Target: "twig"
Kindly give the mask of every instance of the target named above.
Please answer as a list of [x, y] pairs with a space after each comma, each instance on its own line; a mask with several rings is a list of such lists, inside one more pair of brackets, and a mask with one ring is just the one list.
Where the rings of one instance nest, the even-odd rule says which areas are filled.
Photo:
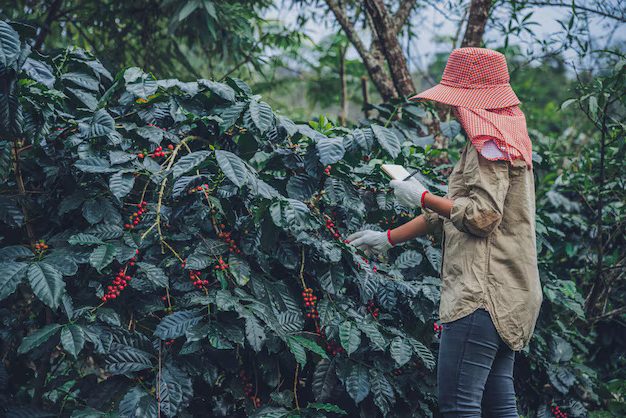
[[300, 410], [299, 402], [298, 398], [297, 389], [298, 377], [299, 363], [296, 363], [296, 364], [293, 387], [294, 397], [296, 408], [298, 410]]

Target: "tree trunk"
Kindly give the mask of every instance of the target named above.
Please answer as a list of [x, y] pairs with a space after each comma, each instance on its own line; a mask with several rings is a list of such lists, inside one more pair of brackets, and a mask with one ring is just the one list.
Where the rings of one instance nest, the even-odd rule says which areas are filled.
[[469, 9], [469, 14], [465, 34], [462, 42], [461, 47], [481, 47], [486, 24], [488, 20], [491, 6], [491, 0], [472, 0]]
[[394, 86], [399, 95], [403, 96], [407, 96], [415, 92], [415, 88], [408, 68], [406, 60], [398, 39], [396, 25], [388, 11], [382, 0], [365, 0], [365, 4], [367, 12], [371, 18], [381, 49], [385, 57], [390, 70]]
[[339, 119], [341, 126], [346, 126], [347, 118], [347, 108], [348, 104], [347, 97], [347, 84], [345, 70], [345, 55], [348, 48], [340, 48], [339, 61], [339, 72], [341, 88], [341, 107]]
[[361, 82], [363, 101], [364, 117], [368, 120], [370, 116], [368, 108], [369, 106], [368, 80], [368, 79], [365, 75], [361, 77]]

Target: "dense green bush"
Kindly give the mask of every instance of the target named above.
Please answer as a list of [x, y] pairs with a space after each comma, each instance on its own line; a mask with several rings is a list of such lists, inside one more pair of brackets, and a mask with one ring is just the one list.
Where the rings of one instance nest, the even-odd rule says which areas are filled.
[[[1, 407], [11, 416], [246, 416], [432, 416], [437, 409], [434, 372], [437, 337], [432, 328], [438, 307], [440, 254], [436, 237], [422, 238], [392, 250], [386, 260], [370, 260], [342, 240], [345, 235], [363, 227], [385, 229], [414, 217], [395, 202], [377, 166], [383, 161], [424, 168], [423, 179], [435, 191], [445, 192], [443, 175], [452, 163], [428, 169], [433, 161], [443, 162], [441, 150], [431, 149], [432, 136], [418, 136], [431, 113], [408, 102], [376, 106], [379, 117], [352, 131], [334, 126], [323, 117], [303, 125], [276, 114], [241, 80], [159, 80], [135, 67], [113, 76], [96, 59], [79, 49], [69, 48], [45, 59], [34, 58], [9, 25], [0, 21], [0, 120], [2, 131], [0, 147], [0, 308], [3, 363], [0, 367]], [[549, 292], [536, 337], [518, 358], [517, 387], [522, 409], [531, 416], [547, 416], [552, 399], [574, 416], [585, 416], [585, 406], [598, 402], [595, 377], [585, 365], [583, 336], [573, 336], [560, 321], [572, 313], [584, 315], [576, 283], [552, 273], [553, 266], [543, 262], [542, 279]], [[543, 259], [558, 251], [549, 244], [559, 226], [540, 224]], [[457, 122], [440, 122], [441, 131], [452, 139], [461, 137]], [[584, 385], [594, 396], [576, 390]]]
[[[343, 242], [343, 235], [366, 224], [378, 229], [409, 215], [396, 205], [375, 165], [383, 158], [405, 163], [423, 158], [412, 141], [429, 140], [378, 125], [350, 131], [334, 128], [322, 118], [316, 123], [302, 126], [276, 114], [240, 80], [183, 82], [157, 79], [133, 67], [113, 78], [99, 62], [78, 49], [67, 49], [47, 63], [29, 58], [8, 25], [3, 25], [4, 76], [13, 77], [9, 98], [20, 97], [19, 102], [10, 102], [3, 115], [11, 140], [3, 141], [3, 159], [16, 165], [7, 169], [2, 202], [3, 238], [1, 263], [4, 348], [14, 391], [10, 403], [40, 405], [53, 411], [115, 411], [124, 416], [185, 415], [235, 416], [240, 415], [281, 416], [298, 407], [301, 416], [319, 416], [377, 410], [392, 416], [423, 415], [434, 409], [433, 386], [432, 322], [438, 296], [439, 251], [427, 239], [396, 249], [383, 264], [368, 259]], [[406, 118], [418, 120], [424, 112], [416, 108], [406, 112]], [[311, 288], [310, 303], [303, 303], [303, 290]]]

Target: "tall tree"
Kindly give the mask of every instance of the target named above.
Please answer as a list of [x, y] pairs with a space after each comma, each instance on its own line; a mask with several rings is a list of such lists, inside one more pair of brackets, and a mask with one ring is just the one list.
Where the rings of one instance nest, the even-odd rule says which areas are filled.
[[[408, 19], [417, 2], [416, 0], [403, 0], [396, 11], [393, 15], [381, 0], [369, 0], [365, 2], [365, 9], [361, 3], [353, 10], [355, 17], [351, 20], [347, 7], [344, 3], [337, 0], [325, 0], [328, 6], [361, 58], [373, 83], [385, 101], [407, 95], [415, 91], [411, 80], [406, 61], [398, 40], [398, 34]], [[369, 26], [372, 34], [372, 40], [368, 48], [362, 38], [357, 27], [360, 16], [365, 19], [365, 24]]]
[[465, 34], [461, 46], [464, 47], [480, 47], [482, 43], [482, 39], [484, 35], [486, 23], [488, 21], [492, 0], [472, 0], [470, 4]]

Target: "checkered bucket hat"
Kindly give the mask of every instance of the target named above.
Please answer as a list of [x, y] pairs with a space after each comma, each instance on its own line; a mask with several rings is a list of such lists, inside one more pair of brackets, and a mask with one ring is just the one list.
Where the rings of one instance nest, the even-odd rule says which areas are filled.
[[493, 50], [482, 48], [467, 47], [453, 50], [448, 60], [440, 83], [420, 93], [409, 98], [409, 100], [431, 100], [455, 106], [478, 109], [492, 109], [508, 107], [521, 103], [509, 84], [509, 75], [506, 60], [504, 55]]

